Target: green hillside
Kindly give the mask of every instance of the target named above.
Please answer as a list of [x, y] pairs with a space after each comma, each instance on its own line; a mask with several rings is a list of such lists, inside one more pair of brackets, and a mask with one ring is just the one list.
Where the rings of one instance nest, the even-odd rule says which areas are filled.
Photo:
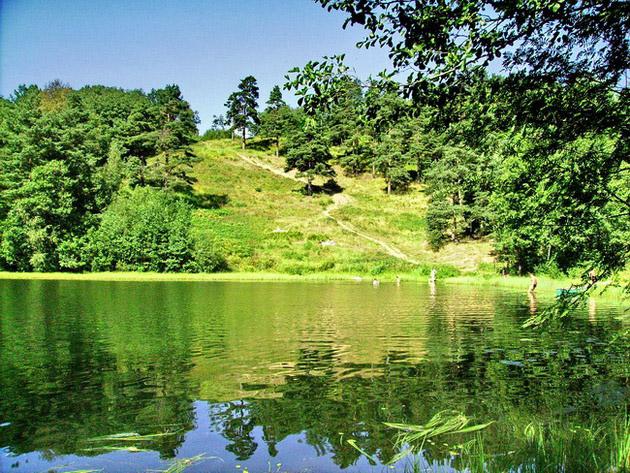
[[449, 244], [438, 252], [431, 251], [426, 241], [425, 214], [427, 201], [421, 185], [413, 185], [409, 193], [388, 196], [382, 192], [384, 180], [367, 176], [356, 178], [346, 177], [339, 169], [337, 181], [343, 190], [333, 195], [322, 193], [309, 197], [302, 194], [303, 184], [292, 174], [283, 172], [283, 158], [274, 156], [271, 151], [256, 149], [256, 144], [242, 152], [238, 141], [212, 140], [199, 142], [192, 149], [200, 159], [192, 173], [197, 180], [194, 190], [207, 205], [194, 211], [194, 230], [201, 238], [212, 241], [225, 256], [232, 271], [269, 271], [293, 274], [306, 274], [316, 272], [330, 272], [363, 275], [402, 272], [428, 273], [434, 265], [444, 274], [475, 271], [484, 263], [492, 264], [491, 243], [487, 241], [474, 241]]

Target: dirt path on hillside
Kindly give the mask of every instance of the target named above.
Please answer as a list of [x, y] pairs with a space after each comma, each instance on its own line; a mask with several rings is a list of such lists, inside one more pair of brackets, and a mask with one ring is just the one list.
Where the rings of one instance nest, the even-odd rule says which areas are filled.
[[295, 171], [290, 172], [286, 172], [283, 170], [275, 167], [256, 158], [247, 156], [246, 155], [238, 154], [241, 159], [254, 166], [256, 166], [266, 170], [276, 175], [290, 179], [299, 182], [306, 184], [306, 179], [296, 177]]
[[331, 212], [351, 202], [351, 198], [349, 196], [342, 194], [334, 194], [332, 197], [334, 202], [326, 208], [322, 213], [323, 215], [337, 223], [341, 228], [362, 238], [378, 245], [389, 255], [398, 259], [414, 264], [418, 265], [419, 262], [410, 257], [394, 246], [384, 241], [371, 236], [357, 229], [351, 223], [343, 221], [332, 215]]
[[[410, 257], [394, 246], [384, 241], [371, 236], [357, 229], [351, 224], [341, 220], [330, 213], [352, 202], [351, 197], [341, 193], [332, 195], [333, 203], [322, 211], [322, 215], [332, 220], [343, 229], [362, 238], [380, 246], [388, 255], [412, 264], [419, 264], [418, 261]], [[241, 154], [237, 154], [241, 159], [250, 164], [266, 170], [276, 175], [297, 181], [297, 182], [306, 183], [305, 179], [296, 177], [295, 172], [286, 172], [260, 160]]]

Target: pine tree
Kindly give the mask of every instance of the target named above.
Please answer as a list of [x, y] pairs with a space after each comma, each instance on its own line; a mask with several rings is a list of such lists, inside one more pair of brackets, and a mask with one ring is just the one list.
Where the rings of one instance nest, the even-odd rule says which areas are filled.
[[282, 94], [278, 86], [274, 86], [270, 94], [270, 99], [266, 102], [268, 106], [264, 112], [260, 116], [260, 122], [259, 133], [264, 136], [273, 139], [275, 144], [275, 154], [279, 157], [280, 139], [290, 128], [295, 128], [295, 117], [293, 111], [287, 106], [282, 97]]
[[268, 106], [267, 110], [277, 110], [287, 105], [283, 99], [282, 94], [279, 86], [275, 85], [271, 90], [269, 100], [266, 102]]
[[231, 121], [233, 130], [240, 130], [242, 139], [242, 148], [245, 149], [248, 131], [252, 131], [253, 127], [259, 123], [259, 119], [257, 109], [258, 105], [259, 91], [256, 80], [253, 76], [247, 76], [239, 83], [238, 90], [230, 95], [225, 105], [227, 109], [227, 118]]
[[313, 181], [316, 176], [329, 177], [335, 176], [335, 172], [330, 163], [332, 157], [328, 145], [316, 130], [308, 129], [296, 135], [291, 143], [286, 162], [286, 172], [295, 168], [298, 172], [298, 177], [305, 177], [307, 180], [307, 194], [311, 196], [313, 191], [312, 186]]

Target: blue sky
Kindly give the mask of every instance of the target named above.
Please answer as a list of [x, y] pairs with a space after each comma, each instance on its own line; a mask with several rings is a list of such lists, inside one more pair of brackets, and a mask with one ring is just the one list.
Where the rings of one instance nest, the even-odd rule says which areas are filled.
[[347, 53], [347, 61], [361, 77], [382, 70], [388, 63], [386, 52], [377, 50], [358, 50], [354, 46], [364, 32], [358, 28], [342, 30], [343, 15], [328, 12], [312, 0], [172, 0], [0, 0], [0, 95], [7, 97], [20, 83], [44, 85], [53, 79], [58, 78], [76, 88], [90, 83], [149, 90], [171, 83], [179, 84], [185, 97], [200, 114], [202, 131], [209, 126], [212, 115], [224, 112], [223, 103], [242, 77], [251, 74], [257, 78], [261, 91], [260, 103], [264, 104], [273, 85], [283, 83], [286, 71], [311, 59], [343, 52]]

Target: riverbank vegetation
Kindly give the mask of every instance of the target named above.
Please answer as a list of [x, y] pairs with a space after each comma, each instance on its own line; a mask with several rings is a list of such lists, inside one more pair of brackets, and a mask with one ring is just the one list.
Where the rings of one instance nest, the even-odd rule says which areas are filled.
[[[341, 55], [324, 58], [290, 70], [283, 86], [298, 95], [298, 109], [287, 105], [277, 85], [261, 110], [256, 77], [246, 76], [226, 101], [226, 114], [214, 117], [212, 129], [199, 138], [196, 115], [175, 84], [148, 93], [96, 86], [74, 90], [56, 80], [44, 88], [22, 86], [0, 105], [0, 268], [7, 271], [104, 271], [333, 273], [367, 275], [426, 273], [436, 266], [443, 277], [478, 271], [522, 275], [529, 271], [554, 277], [583, 276], [593, 267], [602, 277], [625, 267], [629, 250], [628, 93], [622, 79], [628, 70], [628, 43], [622, 32], [627, 16], [614, 5], [522, 6], [513, 11], [495, 5], [487, 12], [474, 3], [468, 9], [372, 0], [357, 5], [343, 0], [321, 0], [322, 6], [346, 14], [347, 22], [367, 29], [364, 47], [384, 46], [391, 51], [392, 68], [376, 77], [355, 77]], [[492, 60], [498, 64], [493, 75], [487, 69]]]
[[190, 204], [192, 179], [189, 171], [196, 159], [189, 148], [197, 135], [197, 118], [177, 86], [172, 85], [147, 93], [96, 86], [75, 91], [56, 80], [42, 90], [35, 86], [19, 88], [9, 100], [2, 100], [0, 105], [0, 268], [13, 271], [70, 271], [119, 270], [157, 271], [209, 271], [220, 269], [224, 263], [205, 244], [192, 238]]

